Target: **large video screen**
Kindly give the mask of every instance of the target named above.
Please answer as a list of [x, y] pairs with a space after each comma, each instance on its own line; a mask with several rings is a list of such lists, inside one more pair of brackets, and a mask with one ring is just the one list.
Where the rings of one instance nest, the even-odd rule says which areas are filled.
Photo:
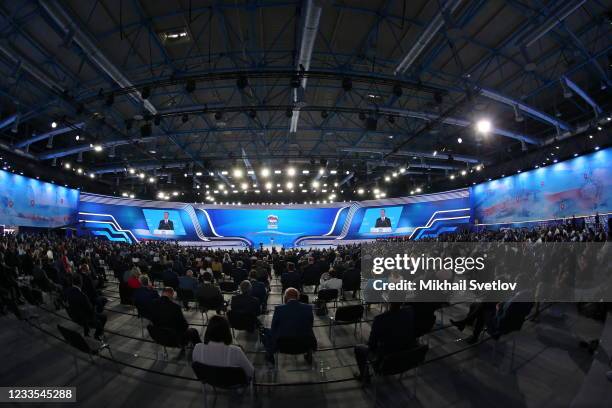
[[596, 212], [605, 213], [612, 211], [612, 149], [606, 149], [587, 155], [527, 172], [477, 185], [471, 188], [471, 203], [474, 221], [483, 224], [513, 223], [554, 219], [595, 214]]
[[339, 208], [282, 209], [272, 208], [268, 210], [260, 209], [209, 209], [205, 210], [208, 214], [216, 233], [221, 236], [238, 236], [246, 239], [256, 246], [260, 244], [267, 245], [292, 246], [296, 239], [305, 236], [326, 234], [330, 231]]
[[150, 232], [152, 235], [167, 236], [181, 236], [186, 235], [185, 229], [182, 222], [179, 211], [173, 210], [147, 209], [143, 209], [143, 213]]
[[0, 225], [11, 226], [21, 226], [51, 228], [73, 224], [79, 200], [79, 191], [36, 180], [4, 171], [0, 171]]
[[385, 234], [392, 233], [397, 227], [403, 208], [402, 206], [392, 206], [394, 207], [370, 208], [366, 209], [361, 225], [359, 229], [359, 233]]

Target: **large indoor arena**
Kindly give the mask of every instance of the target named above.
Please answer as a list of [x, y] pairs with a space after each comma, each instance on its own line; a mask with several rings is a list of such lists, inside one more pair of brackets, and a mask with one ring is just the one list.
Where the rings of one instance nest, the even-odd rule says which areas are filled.
[[172, 0], [0, 0], [0, 405], [110, 407], [472, 407], [612, 407], [612, 289], [610, 232], [612, 201], [612, 2], [605, 0]]

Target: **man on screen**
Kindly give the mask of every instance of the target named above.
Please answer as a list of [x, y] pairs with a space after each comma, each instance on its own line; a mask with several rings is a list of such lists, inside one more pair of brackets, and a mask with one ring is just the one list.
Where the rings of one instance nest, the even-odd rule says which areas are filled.
[[174, 230], [173, 221], [169, 219], [169, 213], [165, 211], [163, 216], [164, 216], [163, 220], [160, 220], [158, 228], [160, 230]]
[[381, 209], [380, 212], [380, 217], [376, 219], [375, 228], [391, 228], [391, 221], [390, 219], [386, 217], [385, 209]]

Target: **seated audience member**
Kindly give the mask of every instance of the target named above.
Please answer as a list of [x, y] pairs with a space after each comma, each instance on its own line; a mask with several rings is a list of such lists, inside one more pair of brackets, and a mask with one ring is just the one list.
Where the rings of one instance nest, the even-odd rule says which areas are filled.
[[178, 276], [174, 270], [173, 271], [172, 263], [169, 263], [165, 268], [161, 276], [164, 286], [168, 286], [174, 288], [172, 289], [176, 289], [179, 287], [179, 283]]
[[197, 280], [193, 276], [193, 271], [191, 270], [187, 270], [184, 276], [181, 276], [177, 279], [179, 279], [179, 288], [194, 291], [199, 287], [199, 284]]
[[295, 265], [290, 261], [287, 265], [287, 271], [281, 275], [281, 280], [282, 290], [292, 287], [300, 291], [302, 290], [302, 279], [300, 275], [296, 270]]
[[179, 305], [173, 302], [175, 295], [174, 288], [168, 287], [163, 289], [161, 298], [154, 300], [151, 306], [151, 311], [152, 323], [158, 327], [173, 330], [179, 338], [183, 347], [181, 350], [181, 355], [185, 353], [184, 346], [189, 343], [196, 344], [202, 342], [196, 329], [190, 328]]
[[339, 291], [339, 293], [342, 288], [342, 280], [337, 277], [336, 269], [331, 268], [329, 272], [325, 273], [321, 276], [319, 290], [328, 289], [335, 289]]
[[102, 313], [104, 306], [107, 302], [107, 299], [99, 295], [98, 291], [96, 290], [95, 285], [91, 277], [90, 269], [88, 264], [83, 263], [79, 269], [79, 274], [81, 277], [81, 289], [84, 294], [88, 297], [91, 303], [96, 309], [96, 313]]
[[268, 292], [267, 288], [263, 282], [261, 282], [256, 279], [256, 271], [252, 269], [248, 276], [252, 286], [251, 291], [251, 296], [255, 297], [259, 300], [261, 309], [261, 313], [265, 313], [267, 306]]
[[244, 270], [244, 265], [243, 261], [237, 261], [236, 266], [236, 268], [233, 268], [231, 277], [236, 284], [238, 284], [247, 279], [248, 279], [248, 274], [246, 270], [245, 268]]
[[192, 357], [192, 361], [212, 366], [223, 367], [239, 367], [243, 369], [247, 378], [252, 379], [254, 374], [254, 368], [241, 348], [232, 344], [232, 336], [230, 327], [226, 318], [222, 316], [216, 315], [210, 318], [203, 343], [196, 344], [193, 350]]
[[277, 350], [277, 341], [281, 338], [302, 338], [311, 341], [311, 351], [305, 355], [305, 359], [310, 363], [312, 362], [312, 351], [316, 350], [317, 346], [317, 341], [313, 329], [313, 311], [312, 306], [299, 302], [300, 294], [298, 290], [290, 287], [284, 291], [284, 304], [276, 307], [274, 312], [270, 329], [264, 328], [262, 331], [262, 342], [266, 349], [266, 361], [272, 364], [274, 363], [274, 354]]
[[235, 312], [247, 314], [253, 314], [257, 316], [261, 314], [261, 308], [259, 299], [251, 295], [252, 284], [249, 280], [245, 280], [240, 283], [239, 290], [240, 288], [240, 294], [233, 296], [231, 300], [231, 310]]
[[359, 371], [358, 379], [363, 382], [369, 382], [370, 376], [368, 361], [375, 365], [386, 356], [394, 353], [412, 349], [415, 345], [414, 324], [413, 312], [410, 306], [402, 308], [402, 303], [390, 303], [390, 310], [375, 317], [373, 321], [369, 338], [367, 345], [359, 345], [355, 346], [354, 351]]
[[85, 336], [89, 336], [90, 326], [95, 328], [94, 338], [101, 340], [107, 318], [103, 313], [96, 313], [94, 307], [87, 296], [82, 292], [81, 287], [82, 283], [80, 274], [74, 274], [69, 279], [71, 286], [66, 289], [65, 294], [68, 306], [70, 317], [77, 323], [83, 327]]
[[138, 267], [134, 267], [130, 272], [131, 272], [131, 277], [130, 275], [127, 281], [127, 285], [132, 289], [135, 289], [139, 287], [140, 287], [140, 282], [139, 278], [141, 274], [139, 269]]
[[137, 307], [142, 316], [148, 319], [151, 319], [151, 308], [154, 300], [159, 299], [158, 291], [151, 287], [148, 275], [141, 275], [140, 277], [141, 287], [134, 290], [133, 297], [135, 306]]
[[217, 313], [219, 313], [223, 310], [224, 306], [224, 300], [223, 295], [219, 287], [213, 284], [213, 275], [209, 272], [205, 272], [202, 276], [203, 281], [201, 286], [196, 289], [195, 293], [195, 297], [198, 303], [209, 306], [215, 306]]

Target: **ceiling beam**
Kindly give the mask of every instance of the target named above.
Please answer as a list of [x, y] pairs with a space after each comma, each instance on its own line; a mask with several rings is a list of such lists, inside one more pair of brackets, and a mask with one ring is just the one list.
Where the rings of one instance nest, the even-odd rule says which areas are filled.
[[38, 135], [32, 135], [32, 137], [26, 139], [19, 142], [15, 144], [15, 147], [22, 148], [30, 145], [39, 141], [45, 140], [54, 136], [70, 132], [81, 129], [85, 127], [85, 122], [81, 122], [76, 124], [67, 126], [60, 128], [55, 129], [45, 133]]

